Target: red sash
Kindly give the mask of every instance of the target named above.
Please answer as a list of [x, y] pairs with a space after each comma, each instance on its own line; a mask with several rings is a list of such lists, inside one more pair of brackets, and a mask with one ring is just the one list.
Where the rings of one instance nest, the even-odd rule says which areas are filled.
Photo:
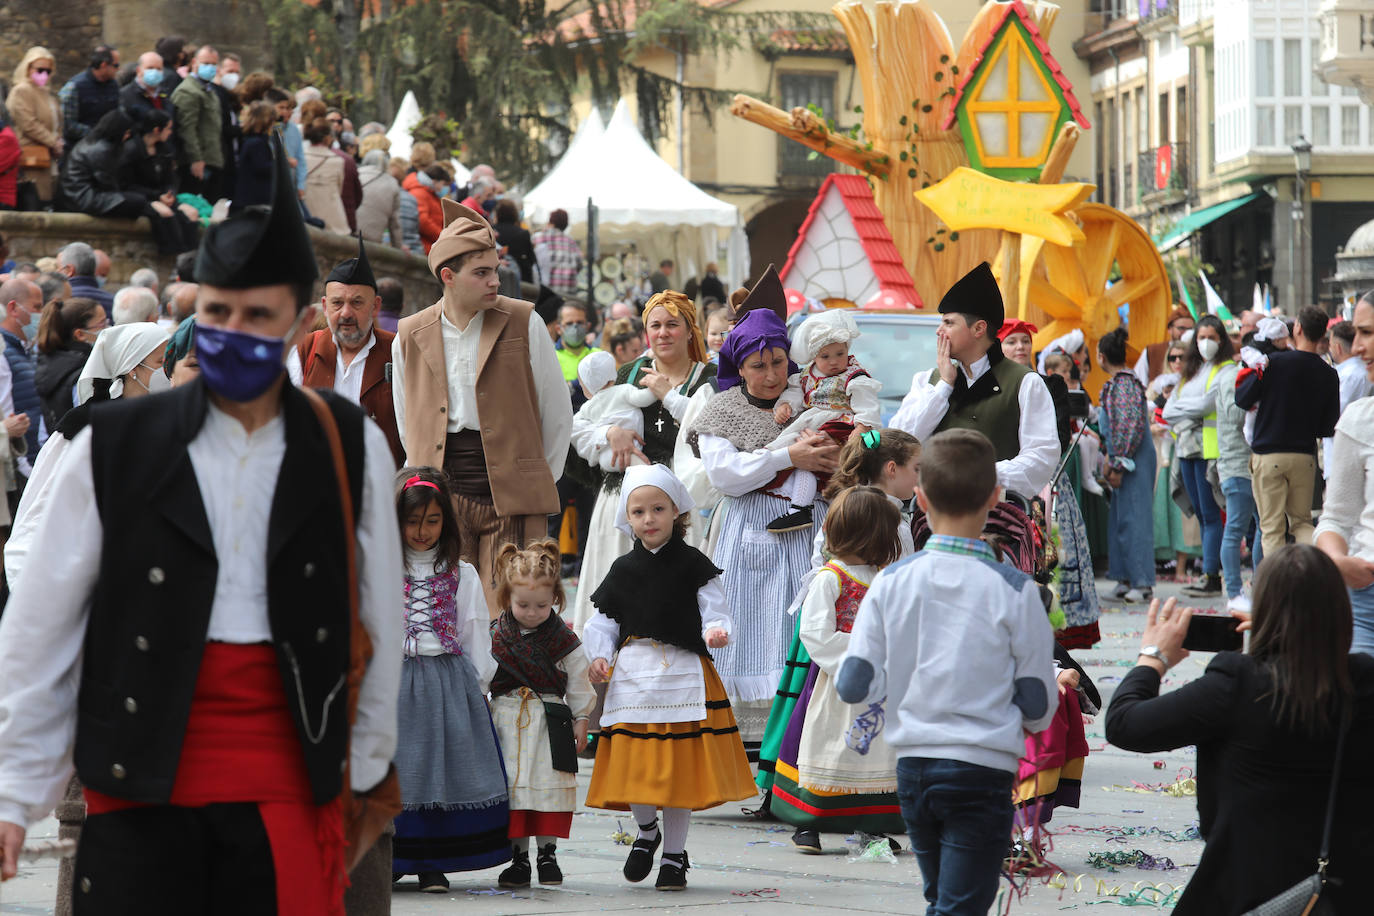
[[[214, 803], [257, 802], [271, 847], [276, 878], [278, 913], [306, 916], [342, 916], [346, 878], [343, 866], [344, 835], [339, 801], [315, 806], [299, 738], [290, 715], [274, 650], [268, 645], [242, 645], [211, 642], [205, 645], [170, 804], [185, 807], [199, 807]], [[95, 815], [137, 807], [143, 804], [113, 797], [86, 788], [87, 814]]]

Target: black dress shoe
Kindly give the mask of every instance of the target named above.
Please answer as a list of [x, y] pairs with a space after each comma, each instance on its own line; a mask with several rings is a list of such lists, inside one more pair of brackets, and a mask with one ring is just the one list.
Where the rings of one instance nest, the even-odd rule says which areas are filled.
[[812, 829], [800, 828], [793, 833], [792, 842], [799, 852], [810, 855], [818, 855], [822, 853], [822, 848], [818, 831]]
[[430, 893], [446, 893], [450, 888], [449, 882], [444, 873], [438, 872], [427, 872], [419, 874], [419, 888], [421, 892]]
[[685, 850], [680, 854], [674, 854], [664, 853], [661, 859], [661, 864], [655, 887], [661, 891], [678, 891], [685, 890], [687, 885], [686, 872], [690, 866]]
[[563, 881], [563, 875], [556, 859], [556, 844], [551, 843], [539, 848], [536, 862], [539, 884], [544, 885], [561, 885]]
[[765, 528], [771, 533], [785, 533], [797, 530], [813, 528], [813, 515], [811, 507], [802, 507], [783, 515], [769, 523]]
[[[635, 840], [625, 863], [623, 870], [624, 877], [631, 882], [638, 882], [644, 880], [652, 869], [653, 858], [662, 841], [662, 832], [660, 828], [656, 837], [652, 841], [641, 838]], [[654, 823], [648, 826], [640, 825], [641, 830], [654, 829], [658, 822], [656, 818]]]

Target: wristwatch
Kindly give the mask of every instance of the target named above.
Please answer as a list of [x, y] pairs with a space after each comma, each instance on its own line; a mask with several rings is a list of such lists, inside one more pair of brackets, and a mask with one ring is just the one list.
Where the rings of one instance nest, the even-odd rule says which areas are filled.
[[1171, 663], [1167, 655], [1161, 650], [1159, 646], [1151, 644], [1144, 646], [1140, 649], [1138, 654], [1154, 658], [1162, 663], [1166, 669], [1171, 668]]

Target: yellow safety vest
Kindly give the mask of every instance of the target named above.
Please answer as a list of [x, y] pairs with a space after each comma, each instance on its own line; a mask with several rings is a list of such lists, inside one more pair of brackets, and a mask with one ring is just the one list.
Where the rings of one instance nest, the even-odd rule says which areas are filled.
[[[1202, 459], [1219, 459], [1219, 444], [1217, 430], [1217, 414], [1215, 408], [1203, 418], [1202, 431]], [[1216, 376], [1222, 368], [1233, 365], [1233, 361], [1228, 361], [1214, 365], [1210, 371], [1205, 386], [1205, 390], [1211, 390]]]

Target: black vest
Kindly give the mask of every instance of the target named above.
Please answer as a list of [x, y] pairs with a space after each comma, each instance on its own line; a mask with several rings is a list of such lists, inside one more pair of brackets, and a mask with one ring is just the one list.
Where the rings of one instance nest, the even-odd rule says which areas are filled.
[[[947, 412], [935, 429], [939, 432], [953, 428], [971, 429], [983, 433], [993, 444], [998, 462], [1013, 459], [1020, 453], [1019, 428], [1020, 419], [1019, 388], [1023, 379], [1031, 370], [1004, 357], [998, 348], [989, 351], [990, 368], [970, 386], [963, 371], [959, 369]], [[931, 385], [939, 380], [938, 369], [931, 372]]]
[[[91, 411], [93, 481], [105, 537], [85, 642], [75, 746], [75, 766], [84, 785], [117, 798], [156, 804], [170, 800], [209, 623], [218, 565], [199, 486], [187, 449], [204, 422], [208, 395], [199, 381], [168, 393], [102, 404]], [[301, 742], [315, 802], [320, 805], [339, 795], [348, 744], [345, 677], [349, 660], [350, 622], [346, 578], [345, 533], [329, 445], [306, 397], [289, 384], [282, 389], [286, 447], [262, 544], [268, 558], [268, 618], [287, 700]], [[323, 392], [338, 423], [355, 506], [360, 506], [363, 459], [362, 410], [331, 392]]]

